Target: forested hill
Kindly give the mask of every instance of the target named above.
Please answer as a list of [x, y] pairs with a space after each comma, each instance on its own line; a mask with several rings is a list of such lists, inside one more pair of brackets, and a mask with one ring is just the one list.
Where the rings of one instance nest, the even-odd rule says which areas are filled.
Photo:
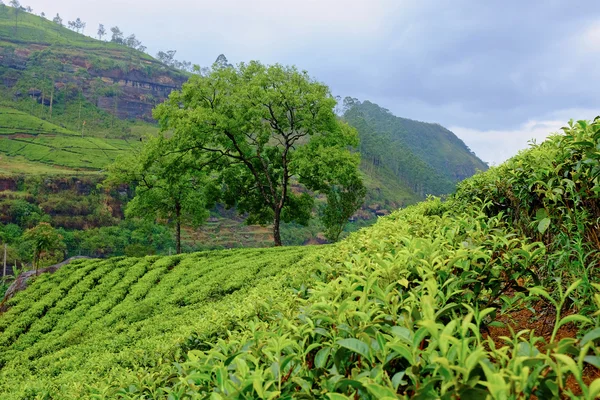
[[428, 123], [397, 117], [388, 110], [368, 101], [361, 102], [354, 100], [344, 114], [344, 119], [358, 130], [360, 137], [360, 152], [363, 159], [363, 167], [366, 171], [377, 170], [393, 175], [419, 197], [423, 197], [428, 194], [442, 194], [452, 192], [457, 182], [472, 175], [479, 170], [487, 170], [488, 166], [481, 160], [453, 133], [439, 124]]

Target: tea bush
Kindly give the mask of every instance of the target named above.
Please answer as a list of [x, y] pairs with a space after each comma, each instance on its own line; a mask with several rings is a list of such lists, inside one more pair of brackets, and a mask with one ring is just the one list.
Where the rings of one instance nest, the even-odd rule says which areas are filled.
[[[600, 296], [596, 268], [598, 256], [597, 234], [600, 121], [571, 123], [563, 135], [556, 135], [499, 166], [463, 182], [445, 203], [436, 198], [396, 212], [334, 246], [210, 252], [174, 257], [121, 258], [78, 262], [51, 275], [39, 277], [28, 289], [10, 301], [11, 309], [0, 317], [0, 398], [191, 399], [317, 398], [332, 399], [440, 398], [444, 399], [593, 398], [600, 396], [600, 379], [594, 379], [600, 366]], [[529, 323], [513, 323], [510, 318], [525, 310], [531, 315]]]

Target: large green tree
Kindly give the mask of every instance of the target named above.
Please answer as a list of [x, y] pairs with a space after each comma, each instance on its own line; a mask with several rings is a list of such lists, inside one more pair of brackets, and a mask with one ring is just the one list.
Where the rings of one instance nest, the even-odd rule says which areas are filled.
[[175, 154], [186, 154], [199, 165], [208, 165], [221, 182], [223, 201], [247, 216], [247, 223], [273, 224], [274, 245], [281, 245], [280, 222], [308, 223], [313, 209], [313, 197], [310, 192], [326, 192], [330, 186], [336, 184], [339, 177], [338, 171], [357, 170], [359, 161], [358, 154], [351, 154], [349, 148], [358, 144], [356, 131], [338, 120], [333, 111], [336, 103], [327, 86], [310, 78], [307, 72], [292, 67], [277, 65], [267, 66], [253, 61], [234, 67], [224, 64], [216, 64], [205, 74], [192, 76], [180, 91], [173, 92], [167, 101], [156, 108], [154, 114], [164, 131], [170, 132], [169, 151]]
[[109, 167], [109, 173], [106, 183], [110, 185], [130, 184], [135, 186], [135, 196], [128, 204], [126, 210], [126, 216], [139, 217], [149, 220], [158, 220], [165, 221], [175, 227], [176, 249], [177, 254], [181, 253], [181, 229], [183, 224], [197, 226], [204, 222], [208, 214], [207, 208], [213, 204], [215, 199], [213, 186], [201, 168], [187, 168], [190, 164], [186, 159], [186, 155], [175, 154], [165, 151], [165, 137], [159, 136], [147, 140], [139, 153], [121, 158]]

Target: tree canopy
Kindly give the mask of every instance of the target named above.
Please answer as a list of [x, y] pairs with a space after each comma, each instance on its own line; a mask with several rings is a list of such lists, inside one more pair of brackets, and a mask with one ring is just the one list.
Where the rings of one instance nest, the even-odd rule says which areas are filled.
[[147, 220], [165, 220], [171, 225], [175, 227], [176, 249], [177, 254], [181, 253], [181, 227], [183, 223], [195, 226], [200, 225], [208, 216], [207, 208], [213, 204], [215, 198], [213, 186], [202, 171], [185, 168], [189, 164], [183, 157], [165, 152], [165, 138], [161, 136], [147, 140], [141, 152], [133, 156], [129, 155], [120, 159], [109, 168], [108, 185], [115, 185], [125, 183], [134, 185], [136, 196], [128, 203], [125, 216], [140, 217]]
[[37, 273], [40, 263], [43, 258], [47, 258], [54, 261], [56, 260], [61, 261], [64, 257], [65, 245], [63, 241], [63, 237], [48, 223], [43, 222], [33, 228], [29, 229], [24, 233], [23, 238], [25, 241], [29, 242], [33, 253], [33, 265]]
[[350, 151], [350, 147], [358, 144], [357, 131], [338, 120], [333, 111], [336, 103], [327, 86], [310, 78], [307, 72], [298, 70], [294, 67], [277, 65], [267, 66], [253, 60], [235, 67], [223, 62], [214, 65], [205, 75], [193, 75], [180, 91], [173, 92], [167, 101], [156, 108], [154, 114], [163, 131], [171, 132], [163, 147], [173, 154], [185, 155], [191, 169], [209, 167], [221, 188], [221, 198], [229, 206], [235, 206], [238, 212], [247, 215], [247, 223], [273, 224], [274, 245], [281, 245], [280, 222], [309, 223], [314, 205], [313, 192], [326, 193], [332, 185], [340, 184], [350, 175], [358, 176], [359, 155]]

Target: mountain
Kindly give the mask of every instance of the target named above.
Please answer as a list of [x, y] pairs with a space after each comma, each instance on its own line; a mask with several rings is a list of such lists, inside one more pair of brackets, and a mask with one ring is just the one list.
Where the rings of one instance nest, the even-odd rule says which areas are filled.
[[453, 133], [439, 124], [421, 122], [395, 116], [388, 110], [368, 101], [360, 102], [355, 100], [343, 115], [344, 119], [358, 130], [361, 142], [359, 150], [363, 161], [363, 170], [367, 173], [387, 174], [392, 176], [418, 199], [430, 194], [437, 195], [450, 193], [454, 190], [456, 183], [474, 174], [479, 170], [484, 171], [489, 167], [481, 160]]

